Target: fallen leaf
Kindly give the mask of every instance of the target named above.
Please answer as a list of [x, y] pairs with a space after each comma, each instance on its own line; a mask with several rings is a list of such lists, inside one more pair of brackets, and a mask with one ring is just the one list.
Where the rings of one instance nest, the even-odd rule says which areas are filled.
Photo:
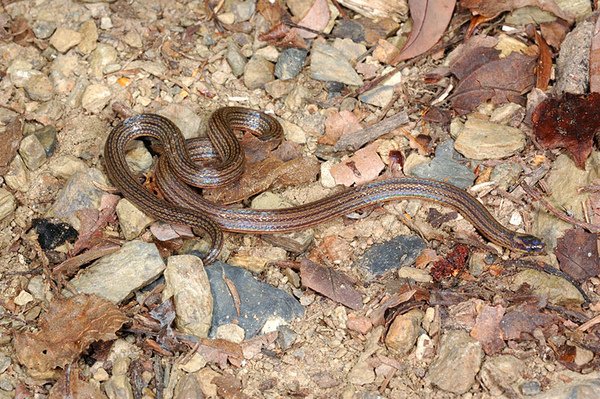
[[500, 305], [494, 307], [486, 305], [485, 304], [480, 311], [476, 319], [475, 325], [470, 333], [471, 337], [472, 337], [481, 343], [482, 347], [487, 355], [491, 355], [499, 353], [504, 349], [505, 345], [500, 327], [500, 323], [506, 310]]
[[202, 355], [207, 362], [212, 362], [216, 363], [223, 368], [227, 365], [227, 361], [229, 360], [234, 364], [239, 364], [243, 359], [243, 354], [241, 346], [236, 343], [222, 339], [207, 339], [203, 338], [200, 342], [197, 352]]
[[536, 82], [535, 87], [543, 91], [547, 91], [551, 77], [553, 65], [551, 49], [543, 37], [534, 29], [535, 42], [539, 49], [539, 56], [536, 71]]
[[92, 343], [98, 341], [106, 341], [116, 339], [115, 333], [128, 319], [114, 304], [107, 300], [94, 295], [85, 295], [81, 294], [67, 299], [56, 299], [49, 304], [48, 311], [40, 318], [39, 329], [36, 333], [28, 332], [16, 333], [14, 339], [14, 345], [18, 360], [32, 372], [43, 374], [50, 372], [58, 367], [62, 367], [78, 358], [83, 351]]
[[0, 174], [3, 175], [8, 171], [8, 167], [17, 153], [23, 134], [23, 124], [21, 118], [15, 118], [7, 124], [3, 133], [2, 134], [2, 140], [0, 140]]
[[[330, 17], [330, 12], [327, 0], [315, 0], [303, 18], [296, 25], [312, 29], [314, 31], [321, 31], [327, 27]], [[301, 37], [305, 39], [311, 39], [316, 37], [316, 34], [302, 29], [298, 29]]]
[[585, 169], [585, 163], [592, 150], [594, 136], [600, 128], [600, 119], [597, 114], [600, 104], [600, 93], [595, 93], [579, 95], [566, 93], [560, 98], [548, 98], [537, 106], [532, 115], [533, 129], [538, 142], [547, 149], [564, 148], [581, 170]]
[[355, 114], [349, 111], [344, 110], [339, 112], [334, 112], [329, 115], [325, 122], [325, 134], [318, 139], [317, 142], [324, 145], [335, 145], [341, 136], [346, 134], [350, 134], [362, 129], [359, 120]]
[[331, 268], [324, 267], [307, 259], [302, 259], [301, 264], [300, 273], [302, 281], [302, 285], [350, 308], [356, 310], [361, 309], [363, 305], [362, 298], [362, 294], [355, 289], [354, 284], [348, 276]]
[[569, 24], [565, 21], [561, 19], [550, 22], [541, 23], [540, 26], [541, 33], [547, 43], [555, 49], [559, 50], [562, 43], [566, 36], [569, 31]]
[[398, 55], [390, 63], [393, 65], [421, 54], [432, 48], [440, 39], [443, 35], [451, 19], [456, 2], [456, 0], [409, 0], [409, 5], [411, 17], [413, 21], [413, 28], [406, 43]]
[[299, 29], [292, 29], [284, 23], [280, 22], [268, 31], [259, 35], [259, 40], [269, 43], [275, 46], [287, 48], [291, 48], [308, 49], [308, 45], [304, 39], [299, 34]]
[[385, 167], [385, 165], [377, 152], [378, 143], [372, 143], [364, 148], [360, 149], [351, 157], [333, 166], [330, 171], [332, 176], [337, 184], [342, 184], [348, 187], [357, 184], [365, 183], [375, 179]]
[[184, 225], [164, 223], [159, 221], [154, 223], [150, 226], [150, 230], [156, 239], [160, 241], [167, 241], [172, 240], [178, 238], [185, 237], [189, 238], [194, 237], [192, 230], [189, 226]]
[[457, 244], [446, 257], [435, 261], [431, 269], [431, 274], [434, 280], [437, 281], [450, 277], [455, 277], [466, 268], [466, 263], [469, 253], [469, 247], [463, 244]]
[[578, 281], [582, 282], [589, 278], [600, 274], [600, 259], [598, 251], [598, 243], [599, 235], [595, 234], [589, 233], [580, 228], [574, 228], [565, 232], [564, 236], [557, 240], [557, 247], [555, 253], [558, 259], [561, 270]]
[[554, 15], [567, 21], [573, 22], [573, 16], [569, 13], [564, 11], [552, 0], [505, 0], [501, 1], [495, 0], [460, 0], [460, 5], [465, 8], [469, 9], [474, 15], [481, 15], [492, 18], [504, 12], [509, 11], [528, 6], [533, 6], [545, 11], [552, 13]]
[[464, 79], [476, 70], [492, 61], [496, 61], [500, 59], [500, 51], [494, 47], [498, 44], [498, 38], [485, 35], [478, 35], [470, 38], [459, 46], [448, 55], [447, 59], [450, 72], [460, 80]]
[[217, 391], [218, 397], [225, 399], [249, 399], [251, 398], [242, 392], [242, 385], [241, 381], [232, 375], [227, 374], [223, 374], [214, 378], [211, 382], [217, 386]]
[[24, 47], [32, 44], [35, 38], [35, 36], [26, 18], [22, 16], [16, 16], [12, 22], [10, 28], [14, 43]]
[[64, 374], [56, 382], [51, 389], [49, 393], [48, 399], [62, 399], [66, 398], [89, 399], [104, 399], [108, 397], [95, 385], [82, 379], [78, 368], [73, 366], [74, 367], [68, 367]]
[[531, 334], [536, 328], [546, 329], [556, 321], [554, 317], [544, 313], [534, 305], [528, 304], [523, 304], [512, 309], [506, 312], [500, 324], [502, 331], [504, 340], [520, 340], [522, 332]]
[[457, 113], [463, 115], [475, 110], [481, 103], [491, 100], [495, 105], [510, 102], [525, 105], [525, 100], [522, 95], [530, 90], [535, 85], [535, 74], [536, 58], [514, 52], [505, 58], [486, 63], [461, 80], [454, 93], [450, 98], [452, 106]]
[[281, 2], [277, 1], [263, 0], [258, 0], [256, 5], [256, 9], [272, 26], [277, 24], [281, 22], [282, 16], [287, 13], [283, 8]]
[[373, 326], [376, 326], [385, 324], [385, 314], [388, 309], [396, 307], [401, 304], [407, 302], [413, 298], [418, 291], [415, 289], [407, 289], [404, 291], [399, 290], [386, 299], [381, 303], [374, 308], [369, 317], [370, 320]]
[[74, 256], [84, 250], [99, 244], [102, 240], [104, 227], [110, 223], [116, 221], [116, 206], [120, 199], [119, 195], [105, 194], [101, 198], [99, 210], [89, 208], [78, 211], [77, 215], [81, 222], [78, 239], [74, 244], [71, 253]]
[[598, 18], [595, 25], [594, 32], [592, 37], [590, 53], [590, 67], [589, 65], [590, 73], [590, 92], [595, 93], [600, 93], [600, 18]]
[[245, 340], [241, 343], [243, 355], [245, 360], [250, 360], [262, 352], [263, 348], [267, 347], [275, 341], [279, 335], [279, 331], [274, 331], [269, 333], [263, 334], [247, 340]]

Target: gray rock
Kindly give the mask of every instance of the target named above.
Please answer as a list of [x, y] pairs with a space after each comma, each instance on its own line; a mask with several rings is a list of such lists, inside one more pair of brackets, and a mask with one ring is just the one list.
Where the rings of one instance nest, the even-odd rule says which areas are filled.
[[277, 342], [282, 350], [287, 350], [293, 345], [299, 335], [287, 325], [283, 325], [278, 327], [278, 333]]
[[505, 190], [517, 183], [518, 179], [523, 169], [518, 163], [510, 163], [502, 163], [495, 166], [491, 174], [490, 179], [496, 183], [500, 189]]
[[104, 143], [107, 135], [110, 130], [110, 126], [107, 126], [107, 122], [102, 120], [97, 116], [78, 116], [69, 121], [66, 125], [58, 134], [58, 139], [62, 146], [69, 149], [70, 154], [84, 160], [89, 160], [97, 158], [98, 154], [102, 152]]
[[19, 154], [25, 164], [29, 170], [34, 171], [38, 169], [42, 164], [46, 162], [46, 153], [44, 148], [35, 134], [30, 134], [22, 139], [19, 149]]
[[248, 89], [253, 90], [263, 87], [267, 83], [274, 80], [274, 65], [270, 62], [263, 58], [258, 56], [254, 56], [247, 63], [244, 70], [244, 83]]
[[411, 236], [399, 236], [385, 242], [374, 245], [365, 252], [361, 259], [357, 261], [358, 265], [363, 268], [368, 270], [371, 274], [377, 276], [382, 274], [389, 270], [397, 269], [403, 266], [408, 266], [413, 264], [417, 257], [425, 247], [425, 242], [418, 236], [415, 235]]
[[121, 230], [126, 240], [131, 240], [139, 236], [142, 231], [155, 220], [141, 211], [125, 198], [122, 198], [116, 206], [116, 212], [118, 217]]
[[456, 160], [461, 156], [454, 151], [454, 141], [448, 140], [437, 146], [434, 157], [431, 162], [414, 166], [408, 173], [411, 175], [424, 178], [430, 178], [436, 180], [445, 181], [464, 189], [470, 187], [473, 183], [475, 179], [475, 174], [468, 168]]
[[29, 79], [25, 82], [24, 87], [25, 91], [30, 99], [34, 101], [47, 101], [51, 99], [54, 93], [54, 88], [52, 83], [46, 75], [42, 74], [35, 74]]
[[225, 57], [228, 63], [232, 70], [232, 72], [235, 77], [239, 77], [243, 75], [245, 67], [247, 62], [246, 57], [242, 54], [239, 46], [233, 41], [229, 41]]
[[62, 156], [56, 157], [51, 160], [48, 165], [49, 170], [51, 174], [55, 177], [65, 179], [69, 178], [76, 173], [84, 171], [88, 168], [84, 161], [72, 155], [64, 155]]
[[102, 84], [92, 84], [87, 87], [83, 93], [81, 100], [81, 104], [83, 108], [87, 111], [91, 113], [97, 113], [103, 110], [109, 102], [111, 97], [111, 93], [110, 89], [106, 86]]
[[51, 157], [53, 155], [56, 148], [57, 140], [57, 129], [53, 126], [49, 125], [41, 128], [37, 130], [33, 133], [37, 138], [43, 147], [47, 157]]
[[82, 35], [78, 32], [73, 30], [61, 27], [58, 27], [50, 39], [49, 42], [55, 49], [62, 53], [66, 52], [70, 49], [76, 46], [80, 43], [82, 39]]
[[247, 0], [245, 1], [238, 1], [234, 2], [231, 6], [231, 11], [235, 16], [236, 22], [240, 22], [247, 21], [253, 16], [256, 10], [256, 0]]
[[180, 130], [183, 135], [186, 139], [198, 137], [201, 125], [202, 125], [202, 119], [190, 108], [184, 105], [178, 104], [170, 104], [156, 113], [171, 120]]
[[31, 79], [34, 76], [38, 76], [43, 75], [38, 71], [33, 69], [33, 65], [29, 62], [23, 59], [18, 58], [12, 61], [6, 71], [6, 73], [13, 85], [18, 88], [24, 87], [27, 81]]
[[303, 67], [308, 54], [307, 50], [292, 48], [284, 50], [280, 53], [275, 66], [275, 76], [282, 80], [287, 80], [295, 78], [299, 74]]
[[527, 396], [531, 396], [536, 395], [541, 392], [541, 385], [539, 381], [535, 380], [530, 380], [532, 381], [527, 381], [522, 384], [520, 388], [523, 395]]
[[270, 82], [266, 83], [264, 87], [266, 92], [275, 99], [281, 98], [287, 94], [291, 92], [294, 87], [294, 83], [290, 81], [275, 80]]
[[508, 392], [512, 392], [514, 397], [518, 397], [519, 387], [524, 381], [522, 375], [526, 369], [525, 362], [511, 355], [499, 355], [492, 357], [488, 357], [483, 364], [479, 376], [481, 383], [493, 397], [499, 397]]
[[145, 286], [156, 279], [165, 270], [165, 265], [155, 245], [139, 241], [132, 241], [124, 244], [120, 250], [110, 255], [104, 256], [82, 271], [69, 282], [80, 293], [95, 294], [117, 304], [127, 298], [135, 291]]
[[381, 107], [387, 106], [393, 98], [394, 94], [395, 86], [401, 82], [402, 78], [402, 73], [398, 72], [388, 79], [382, 84], [360, 95], [359, 96], [360, 101], [369, 104], [376, 106]]
[[25, 165], [20, 155], [17, 154], [11, 162], [9, 166], [8, 172], [4, 176], [5, 182], [8, 187], [14, 190], [23, 192], [27, 192], [30, 188], [31, 183], [30, 178], [30, 172]]
[[366, 53], [367, 49], [365, 45], [359, 42], [355, 42], [351, 39], [347, 38], [336, 38], [333, 42], [333, 47], [340, 51], [344, 55], [348, 61], [355, 63], [359, 57]]
[[527, 283], [536, 295], [547, 297], [549, 302], [553, 304], [566, 306], [576, 304], [581, 304], [585, 301], [582, 295], [571, 283], [560, 277], [551, 275], [540, 271], [527, 269], [520, 272], [513, 277], [513, 282], [511, 288], [515, 291], [519, 289], [523, 284]]
[[455, 149], [468, 158], [481, 160], [488, 159], [500, 159], [508, 157], [522, 151], [525, 145], [525, 135], [519, 129], [512, 127], [489, 122], [475, 118], [469, 118], [465, 124], [463, 129], [457, 138], [455, 144]]
[[[217, 328], [221, 325], [235, 322], [245, 330], [247, 339], [257, 335], [269, 318], [280, 318], [287, 321], [303, 315], [304, 309], [292, 296], [267, 284], [258, 281], [246, 270], [228, 265], [221, 262], [216, 262], [206, 268], [211, 287], [214, 302], [212, 327], [209, 336], [214, 337]], [[233, 283], [240, 300], [238, 315], [232, 293], [225, 282], [224, 277]]]
[[342, 52], [335, 48], [325, 43], [319, 42], [314, 42], [311, 53], [311, 78], [318, 80], [332, 82], [340, 82], [348, 85], [359, 86], [363, 83], [360, 77], [344, 56]]
[[16, 208], [16, 201], [14, 195], [10, 192], [4, 188], [0, 188], [0, 220], [3, 220], [12, 214]]
[[546, 392], [533, 396], [534, 399], [585, 399], [600, 398], [600, 378], [597, 371], [595, 373], [585, 376], [580, 375], [575, 381], [567, 384], [563, 382], [557, 383], [556, 386]]
[[434, 385], [444, 390], [457, 394], [465, 394], [475, 382], [475, 377], [479, 371], [484, 355], [481, 345], [465, 331], [461, 330], [450, 330], [443, 335], [440, 341], [440, 346], [437, 354], [430, 366], [427, 374], [426, 379]]
[[47, 39], [53, 34], [57, 27], [56, 22], [52, 21], [39, 20], [33, 23], [32, 29], [34, 34], [37, 38], [42, 40]]
[[144, 145], [142, 141], [136, 140], [133, 148], [127, 151], [126, 156], [126, 161], [128, 165], [134, 173], [144, 173], [149, 171], [153, 163], [153, 159], [151, 154]]
[[92, 53], [89, 58], [90, 66], [93, 76], [98, 78], [102, 77], [103, 73], [103, 69], [108, 65], [112, 64], [116, 62], [118, 58], [118, 54], [115, 48], [109, 44], [99, 43], [96, 48]]
[[163, 292], [163, 301], [172, 297], [176, 310], [176, 316], [175, 323], [179, 331], [201, 338], [207, 337], [211, 324], [213, 308], [213, 298], [211, 294], [211, 287], [203, 263], [198, 257], [191, 255], [177, 255], [168, 258], [167, 267], [164, 272], [166, 288]]

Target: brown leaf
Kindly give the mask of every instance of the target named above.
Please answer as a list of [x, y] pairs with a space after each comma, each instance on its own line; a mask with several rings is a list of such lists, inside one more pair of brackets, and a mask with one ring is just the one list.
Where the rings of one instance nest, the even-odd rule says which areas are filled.
[[234, 375], [223, 374], [219, 376], [214, 378], [212, 382], [217, 386], [217, 392], [219, 397], [225, 399], [249, 399], [251, 398], [242, 392], [242, 383]]
[[600, 274], [600, 259], [598, 251], [598, 243], [599, 235], [586, 232], [582, 229], [578, 228], [567, 230], [563, 237], [557, 240], [557, 247], [555, 252], [559, 262], [561, 270], [578, 281], [582, 282], [589, 278]]
[[552, 56], [552, 52], [549, 46], [543, 37], [535, 29], [534, 31], [535, 42], [538, 46], [539, 50], [539, 54], [538, 63], [536, 70], [536, 88], [537, 88], [543, 91], [547, 91], [551, 77], [553, 64]]
[[509, 11], [528, 6], [533, 6], [545, 11], [547, 11], [567, 21], [573, 22], [573, 16], [569, 13], [564, 11], [552, 0], [505, 0], [501, 1], [495, 0], [460, 0], [460, 5], [465, 8], [468, 8], [474, 15], [481, 15], [492, 18], [503, 12]]
[[541, 34], [549, 45], [558, 50], [566, 36], [569, 31], [569, 25], [565, 20], [560, 19], [551, 22], [541, 23], [540, 26]]
[[226, 367], [228, 359], [233, 363], [239, 363], [243, 358], [243, 354], [241, 346], [236, 343], [222, 339], [201, 339], [201, 342], [198, 351], [206, 360], [208, 362], [213, 362], [218, 364], [222, 367]]
[[[299, 26], [306, 27], [316, 31], [322, 31], [328, 25], [330, 17], [330, 12], [327, 0], [314, 0], [312, 5], [302, 19], [298, 23]], [[299, 28], [299, 34], [302, 38], [309, 39], [315, 38], [318, 35]]]
[[76, 367], [69, 367], [53, 386], [49, 393], [48, 399], [62, 399], [66, 398], [89, 399], [104, 399], [108, 397], [95, 385], [87, 381], [82, 380], [79, 371]]
[[332, 176], [337, 184], [342, 184], [348, 187], [354, 184], [359, 184], [368, 182], [374, 180], [380, 173], [384, 169], [385, 165], [377, 152], [378, 143], [373, 143], [359, 150], [350, 158], [333, 166], [330, 171]]
[[478, 35], [470, 38], [459, 46], [448, 55], [449, 71], [461, 81], [480, 67], [493, 61], [499, 60], [500, 52], [495, 47], [498, 43], [498, 39], [492, 36]]
[[440, 39], [443, 35], [451, 19], [456, 2], [456, 0], [409, 0], [410, 13], [413, 21], [413, 28], [405, 45], [397, 56], [392, 60], [391, 64], [393, 65], [421, 54], [432, 48]]
[[482, 308], [477, 317], [475, 325], [471, 331], [470, 334], [473, 338], [480, 342], [486, 354], [491, 355], [501, 352], [505, 345], [505, 344], [502, 338], [502, 332], [500, 328], [500, 323], [504, 315], [505, 309], [500, 305], [494, 307], [486, 305]]
[[281, 22], [282, 15], [288, 13], [282, 8], [281, 2], [277, 1], [263, 0], [258, 0], [256, 6], [257, 11], [269, 22], [271, 26], [275, 25]]
[[304, 39], [299, 34], [299, 29], [291, 29], [286, 25], [280, 22], [280, 23], [274, 26], [269, 31], [259, 35], [259, 39], [279, 47], [290, 48], [308, 49], [308, 45]]
[[352, 309], [357, 310], [363, 307], [362, 294], [353, 287], [355, 285], [349, 277], [330, 268], [324, 267], [304, 258], [301, 262], [301, 267], [300, 272], [303, 286], [311, 289], [323, 295]]
[[116, 339], [115, 333], [128, 319], [114, 304], [107, 300], [93, 295], [85, 295], [81, 294], [67, 299], [56, 299], [50, 303], [47, 313], [40, 318], [39, 329], [36, 333], [26, 332], [15, 334], [14, 345], [18, 360], [31, 371], [42, 374], [47, 373], [58, 367], [62, 367], [76, 359], [92, 342]]
[[8, 171], [8, 166], [14, 158], [21, 142], [23, 130], [23, 124], [21, 119], [17, 117], [7, 124], [3, 133], [2, 134], [2, 140], [0, 140], [0, 174], [3, 175]]
[[549, 149], [556, 148], [564, 148], [580, 169], [585, 169], [585, 163], [592, 150], [594, 134], [600, 129], [600, 119], [597, 114], [600, 104], [600, 93], [595, 93], [580, 95], [565, 93], [562, 98], [549, 98], [538, 105], [532, 115], [533, 129], [538, 142], [544, 147]]
[[77, 215], [81, 223], [78, 239], [73, 246], [72, 254], [77, 254], [86, 249], [93, 247], [102, 241], [103, 234], [102, 230], [107, 224], [116, 220], [116, 206], [120, 199], [119, 196], [111, 194], [104, 194], [101, 199], [100, 208], [99, 210], [89, 208], [78, 211]]
[[405, 291], [398, 291], [393, 294], [379, 305], [375, 307], [369, 317], [370, 321], [374, 326], [383, 325], [385, 322], [385, 313], [388, 309], [393, 308], [412, 299], [418, 291], [415, 289], [408, 289]]
[[513, 52], [505, 58], [489, 62], [474, 71], [460, 82], [451, 98], [451, 103], [456, 112], [462, 115], [472, 111], [484, 102], [490, 100], [495, 104], [501, 104], [509, 102], [524, 104], [525, 100], [522, 95], [530, 90], [535, 84], [535, 76], [534, 71], [536, 63], [536, 58]]
[[325, 122], [325, 134], [319, 138], [317, 142], [324, 145], [335, 145], [340, 137], [346, 134], [350, 134], [363, 128], [355, 114], [349, 111], [344, 110], [339, 112], [334, 112], [330, 114]]
[[542, 313], [538, 308], [530, 304], [524, 304], [508, 311], [502, 319], [500, 326], [505, 340], [519, 340], [523, 332], [531, 334], [536, 328], [541, 328], [545, 329], [555, 322], [554, 316]]
[[592, 39], [590, 53], [590, 73], [590, 92], [595, 93], [600, 93], [600, 17], [596, 21], [594, 32]]
[[34, 40], [35, 36], [26, 18], [22, 16], [18, 16], [12, 21], [10, 29], [13, 37], [14, 42], [22, 46], [26, 46], [32, 44]]

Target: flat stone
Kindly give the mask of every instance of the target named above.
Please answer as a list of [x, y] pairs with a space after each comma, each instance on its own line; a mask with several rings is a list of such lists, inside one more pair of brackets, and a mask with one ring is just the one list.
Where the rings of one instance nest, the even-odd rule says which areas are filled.
[[103, 43], [99, 43], [96, 48], [91, 54], [89, 58], [90, 67], [93, 76], [99, 78], [103, 76], [103, 71], [105, 67], [116, 62], [118, 58], [118, 54], [116, 49], [112, 46], [108, 44]]
[[85, 55], [89, 54], [96, 48], [99, 35], [95, 22], [92, 18], [82, 23], [80, 27], [79, 32], [81, 35], [81, 40], [78, 46], [78, 51]]
[[33, 134], [35, 135], [43, 147], [47, 157], [51, 157], [56, 149], [57, 139], [57, 129], [53, 126], [49, 125], [36, 130]]
[[475, 382], [475, 377], [479, 371], [484, 355], [483, 350], [479, 342], [470, 337], [466, 331], [460, 330], [449, 330], [442, 337], [440, 341], [440, 346], [437, 355], [431, 364], [425, 378], [434, 385], [446, 391], [461, 395], [467, 392]]
[[43, 74], [35, 74], [25, 82], [24, 87], [25, 91], [30, 99], [34, 101], [41, 101], [43, 102], [52, 99], [54, 92], [54, 87], [51, 80], [47, 76]]
[[96, 158], [98, 154], [102, 153], [105, 140], [110, 128], [107, 124], [107, 122], [102, 120], [96, 115], [86, 116], [81, 115], [67, 122], [66, 126], [58, 133], [58, 140], [62, 146], [69, 149], [69, 153], [84, 160], [90, 160]]
[[30, 172], [23, 161], [20, 155], [17, 154], [14, 158], [12, 162], [10, 163], [8, 172], [4, 176], [5, 182], [8, 187], [14, 190], [18, 191], [25, 192], [29, 191], [31, 183], [30, 178]]
[[82, 39], [82, 35], [78, 32], [73, 30], [61, 27], [58, 27], [50, 39], [49, 43], [60, 52], [63, 53], [76, 46], [80, 43]]
[[202, 123], [202, 119], [190, 108], [184, 105], [178, 104], [171, 104], [161, 109], [156, 113], [172, 121], [180, 130], [183, 135], [186, 139], [198, 137]]
[[281, 98], [291, 92], [294, 87], [294, 82], [290, 81], [276, 80], [266, 83], [264, 87], [265, 91], [272, 97], [275, 99]]
[[422, 330], [420, 325], [424, 315], [422, 311], [418, 309], [412, 309], [411, 311], [397, 316], [392, 323], [386, 335], [385, 343], [392, 353], [402, 356], [408, 354], [413, 348]]
[[428, 163], [421, 163], [416, 165], [411, 168], [408, 174], [418, 177], [429, 178], [436, 180], [448, 182], [458, 187], [465, 189], [472, 186], [475, 179], [475, 174], [467, 167], [455, 160], [461, 156], [454, 151], [454, 141], [448, 140], [436, 146], [435, 157]]
[[55, 177], [65, 179], [65, 180], [69, 178], [74, 174], [78, 172], [81, 172], [87, 169], [87, 166], [84, 161], [74, 156], [68, 154], [52, 158], [48, 164], [49, 172]]
[[232, 342], [236, 343], [240, 343], [244, 341], [245, 336], [245, 332], [242, 328], [235, 324], [225, 324], [218, 327], [215, 336], [216, 339], [223, 339]]
[[111, 93], [110, 89], [106, 86], [102, 84], [90, 84], [85, 90], [81, 99], [81, 104], [83, 108], [87, 111], [91, 113], [98, 113], [104, 109], [109, 102], [111, 98]]
[[37, 137], [33, 133], [23, 138], [20, 144], [19, 153], [23, 161], [29, 170], [34, 171], [38, 169], [42, 165], [46, 162], [46, 153], [44, 148]]
[[475, 118], [469, 118], [465, 124], [464, 128], [456, 140], [455, 145], [456, 150], [468, 158], [480, 160], [489, 159], [500, 159], [505, 158], [520, 152], [525, 146], [525, 135], [519, 129], [482, 120]]
[[367, 49], [365, 45], [359, 42], [358, 43], [349, 38], [336, 38], [333, 42], [332, 46], [341, 52], [346, 58], [346, 59], [352, 63], [355, 63], [359, 57], [366, 53]]
[[117, 304], [127, 298], [135, 291], [145, 286], [156, 279], [165, 270], [165, 265], [155, 245], [139, 241], [126, 242], [117, 252], [110, 255], [104, 256], [82, 271], [69, 282], [78, 292], [97, 295]]
[[243, 75], [245, 67], [247, 62], [246, 57], [242, 54], [239, 46], [233, 41], [229, 41], [225, 57], [228, 63], [231, 68], [232, 72], [235, 77], [239, 77]]
[[253, 56], [247, 63], [244, 70], [244, 78], [243, 76], [244, 83], [248, 89], [253, 90], [263, 87], [267, 83], [274, 80], [274, 65], [270, 62], [263, 58], [258, 56]]
[[499, 356], [487, 357], [482, 366], [479, 376], [482, 384], [493, 397], [500, 397], [507, 391], [518, 392], [520, 387], [524, 381], [523, 374], [526, 369], [526, 364], [521, 360], [511, 355], [497, 355]]
[[347, 376], [347, 381], [355, 385], [359, 385], [360, 386], [370, 384], [375, 381], [375, 372], [372, 366], [368, 362], [363, 360], [359, 360], [352, 368], [349, 372]]
[[391, 77], [382, 84], [366, 92], [359, 95], [359, 100], [365, 103], [380, 107], [386, 107], [393, 98], [394, 94], [395, 86], [401, 82], [402, 78], [402, 73], [398, 72]]
[[425, 270], [407, 266], [405, 267], [401, 267], [398, 272], [398, 277], [404, 279], [408, 279], [417, 282], [426, 283], [430, 283], [433, 281], [431, 275]]
[[311, 60], [310, 64], [311, 70], [311, 77], [317, 80], [333, 82], [338, 82], [354, 86], [359, 86], [363, 84], [362, 80], [348, 61], [341, 51], [323, 42], [314, 42], [311, 52]]
[[412, 265], [415, 261], [417, 257], [426, 246], [424, 242], [419, 236], [414, 235], [412, 236], [399, 236], [385, 242], [372, 245], [356, 263], [361, 267], [367, 270], [373, 275], [377, 276], [382, 274], [389, 270]]
[[556, 305], [560, 305], [564, 306], [583, 303], [584, 299], [581, 293], [570, 283], [566, 280], [560, 277], [551, 275], [540, 271], [527, 269], [520, 272], [513, 277], [513, 281], [511, 286], [514, 291], [518, 290], [521, 285], [527, 283], [536, 295], [547, 297], [549, 302]]
[[164, 272], [166, 287], [163, 293], [163, 300], [172, 297], [176, 308], [176, 326], [179, 331], [201, 338], [207, 337], [211, 324], [213, 309], [213, 299], [207, 274], [200, 258], [192, 255], [177, 255], [168, 258], [167, 266]]
[[3, 188], [0, 188], [0, 220], [3, 220], [12, 214], [16, 208], [16, 200], [13, 194], [9, 191]]
[[284, 50], [280, 53], [275, 66], [274, 73], [276, 77], [282, 80], [287, 80], [295, 78], [299, 74], [303, 67], [308, 54], [307, 50], [293, 48], [289, 48]]
[[141, 211], [127, 199], [123, 198], [119, 202], [116, 207], [116, 212], [118, 217], [121, 230], [126, 240], [131, 240], [139, 236], [145, 228], [155, 221], [153, 218]]
[[[221, 262], [216, 262], [206, 268], [214, 299], [213, 318], [211, 329], [209, 336], [214, 337], [219, 326], [224, 324], [235, 323], [244, 329], [247, 340], [258, 334], [269, 319], [277, 318], [289, 321], [293, 318], [303, 316], [304, 310], [297, 300], [285, 292], [257, 280], [246, 270], [228, 265]], [[228, 279], [235, 287], [236, 292], [240, 300], [238, 314], [232, 292], [223, 279]]]
[[535, 396], [535, 399], [585, 399], [600, 398], [600, 374], [596, 370], [595, 372], [585, 375], [572, 372], [568, 373], [564, 372], [561, 373], [564, 377], [569, 379], [569, 384], [561, 381], [553, 381], [552, 383], [553, 387], [542, 393]]

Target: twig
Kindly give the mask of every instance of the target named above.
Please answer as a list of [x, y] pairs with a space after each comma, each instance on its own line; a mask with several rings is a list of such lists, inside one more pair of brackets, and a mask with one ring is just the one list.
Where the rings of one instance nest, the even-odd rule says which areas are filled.
[[361, 147], [365, 144], [377, 138], [394, 130], [400, 126], [409, 122], [408, 114], [404, 111], [403, 111], [372, 125], [348, 135], [342, 136], [334, 146], [334, 151], [349, 150], [355, 150]]

